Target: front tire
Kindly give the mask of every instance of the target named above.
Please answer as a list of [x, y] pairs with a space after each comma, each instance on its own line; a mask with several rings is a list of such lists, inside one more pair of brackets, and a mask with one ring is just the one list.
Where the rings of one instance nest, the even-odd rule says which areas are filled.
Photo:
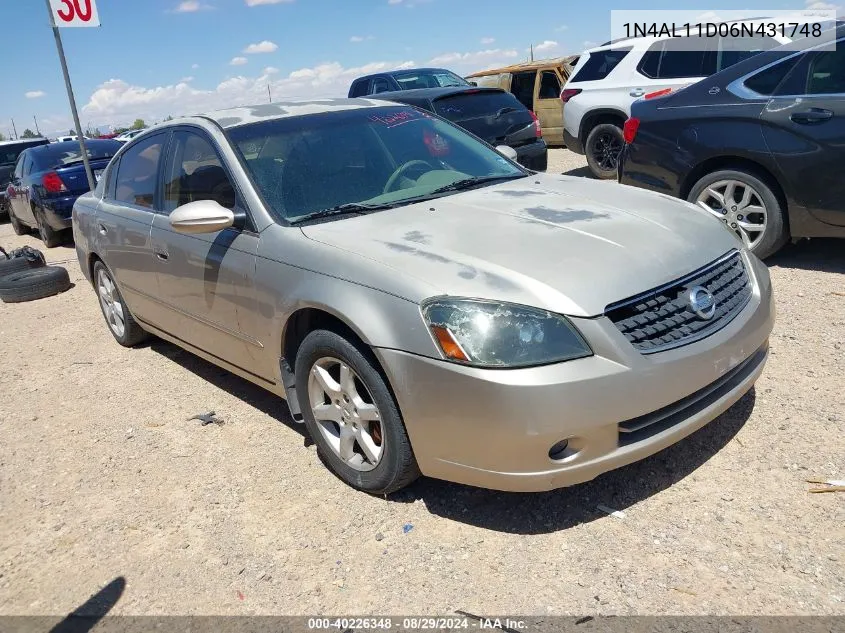
[[748, 249], [761, 259], [765, 259], [778, 251], [789, 240], [789, 231], [786, 225], [784, 208], [771, 186], [758, 175], [742, 169], [719, 170], [703, 177], [692, 187], [687, 200], [701, 207], [735, 231]]
[[94, 266], [93, 273], [94, 282], [102, 312], [110, 331], [118, 343], [125, 347], [133, 347], [146, 339], [148, 335], [134, 319], [124, 301], [110, 272], [101, 261], [97, 261]]
[[376, 367], [374, 359], [341, 336], [331, 331], [318, 330], [309, 334], [301, 344], [295, 360], [296, 389], [306, 426], [324, 462], [339, 478], [352, 487], [373, 494], [388, 494], [411, 484], [420, 474], [399, 409], [383, 377]]
[[585, 152], [589, 168], [597, 179], [615, 179], [617, 175], [617, 169], [625, 141], [622, 131], [619, 127], [612, 123], [598, 124], [590, 131], [585, 144]]

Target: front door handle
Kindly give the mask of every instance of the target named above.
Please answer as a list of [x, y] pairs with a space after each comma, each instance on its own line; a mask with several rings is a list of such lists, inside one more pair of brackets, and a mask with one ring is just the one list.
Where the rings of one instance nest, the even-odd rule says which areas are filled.
[[800, 124], [817, 124], [828, 120], [833, 117], [833, 112], [829, 110], [818, 108], [812, 108], [806, 111], [793, 113], [789, 118], [794, 122]]
[[98, 229], [100, 234], [102, 235], [106, 235], [108, 231], [106, 227], [101, 223], [98, 223]]
[[629, 95], [632, 97], [641, 97], [645, 94], [645, 90], [641, 88], [635, 88], [630, 91]]
[[168, 260], [169, 256], [169, 254], [165, 249], [159, 248], [155, 248], [157, 249], [154, 249], [155, 254], [158, 259], [164, 261]]

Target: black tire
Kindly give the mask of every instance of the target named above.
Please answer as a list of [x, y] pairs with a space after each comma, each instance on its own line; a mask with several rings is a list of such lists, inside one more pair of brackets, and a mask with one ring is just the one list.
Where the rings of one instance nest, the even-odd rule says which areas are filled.
[[37, 222], [37, 226], [40, 238], [47, 248], [55, 248], [63, 243], [63, 237], [61, 232], [55, 230], [47, 223], [46, 219], [33, 208], [33, 213]]
[[[134, 347], [148, 338], [149, 334], [137, 323], [123, 299], [111, 273], [101, 261], [96, 261], [93, 270], [93, 281], [95, 290], [101, 310], [109, 330], [117, 342], [124, 347]], [[115, 300], [119, 302], [122, 307], [124, 327], [122, 335], [117, 332], [112, 326], [100, 296], [100, 275], [106, 275], [113, 285], [113, 292]]]
[[766, 225], [759, 240], [752, 246], [751, 251], [761, 259], [765, 259], [780, 250], [790, 237], [788, 228], [786, 224], [784, 206], [767, 180], [749, 170], [740, 168], [720, 170], [706, 175], [697, 181], [688, 195], [687, 200], [695, 204], [700, 195], [710, 186], [720, 181], [734, 180], [747, 185], [758, 192], [767, 212]]
[[21, 271], [44, 267], [43, 263], [39, 261], [31, 261], [24, 257], [15, 257], [11, 259], [0, 259], [0, 278]]
[[16, 217], [10, 207], [9, 212], [9, 217], [13, 230], [16, 235], [26, 235], [31, 230], [18, 219]]
[[614, 124], [606, 123], [595, 126], [588, 135], [585, 145], [585, 152], [589, 168], [595, 177], [601, 179], [616, 179], [618, 162], [625, 142], [621, 128]]
[[0, 278], [0, 299], [6, 303], [17, 303], [31, 301], [55, 295], [67, 290], [72, 286], [66, 269], [56, 266], [47, 266], [13, 273]]
[[[309, 334], [302, 343], [296, 356], [295, 369], [297, 396], [301, 406], [305, 424], [325, 464], [343, 481], [354, 488], [373, 494], [385, 495], [396, 491], [410, 484], [421, 475], [399, 409], [386, 382], [369, 350], [362, 350], [333, 331], [317, 330]], [[368, 471], [357, 470], [346, 463], [334, 451], [323, 436], [314, 417], [311, 407], [308, 384], [311, 371], [317, 361], [326, 357], [335, 358], [346, 364], [358, 375], [379, 411], [380, 417], [380, 433], [384, 443], [383, 454], [374, 468]]]

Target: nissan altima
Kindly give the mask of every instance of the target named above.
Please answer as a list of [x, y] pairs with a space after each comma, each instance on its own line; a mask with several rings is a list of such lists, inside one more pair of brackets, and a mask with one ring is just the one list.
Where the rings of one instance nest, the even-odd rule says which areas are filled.
[[660, 194], [582, 179], [534, 173], [514, 163], [510, 147], [493, 148], [435, 115], [408, 106], [370, 99], [342, 99], [237, 108], [168, 122], [123, 145], [94, 191], [78, 199], [72, 218], [79, 264], [93, 285], [109, 330], [120, 345], [134, 346], [153, 333], [285, 398], [293, 419], [305, 424], [327, 466], [347, 484], [370, 493], [389, 494], [423, 475], [499, 490], [538, 491], [576, 484], [659, 451], [709, 423], [751, 389], [764, 367], [774, 315], [768, 270], [733, 234], [704, 210]]

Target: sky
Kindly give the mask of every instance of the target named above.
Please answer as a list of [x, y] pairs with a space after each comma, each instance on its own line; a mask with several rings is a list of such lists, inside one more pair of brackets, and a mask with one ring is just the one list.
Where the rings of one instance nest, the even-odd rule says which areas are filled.
[[[396, 67], [432, 66], [447, 67], [461, 74], [527, 60], [529, 46], [533, 44], [536, 59], [576, 53], [610, 39], [610, 9], [678, 9], [677, 0], [574, 2], [563, 0], [533, 0], [522, 4], [507, 0], [97, 0], [101, 28], [62, 28], [62, 35], [83, 128], [130, 125], [137, 117], [151, 123], [162, 118], [268, 101], [268, 84], [273, 99], [345, 96], [354, 77]], [[35, 127], [34, 116], [43, 135], [65, 134], [73, 124], [45, 3], [40, 0], [4, 0], [4, 27], [0, 45], [0, 57], [4, 62], [4, 80], [0, 98], [0, 133], [10, 136], [13, 118], [19, 135]], [[832, 3], [816, 0], [741, 0], [710, 0], [689, 5], [704, 12], [730, 9], [769, 10], [837, 7]]]

